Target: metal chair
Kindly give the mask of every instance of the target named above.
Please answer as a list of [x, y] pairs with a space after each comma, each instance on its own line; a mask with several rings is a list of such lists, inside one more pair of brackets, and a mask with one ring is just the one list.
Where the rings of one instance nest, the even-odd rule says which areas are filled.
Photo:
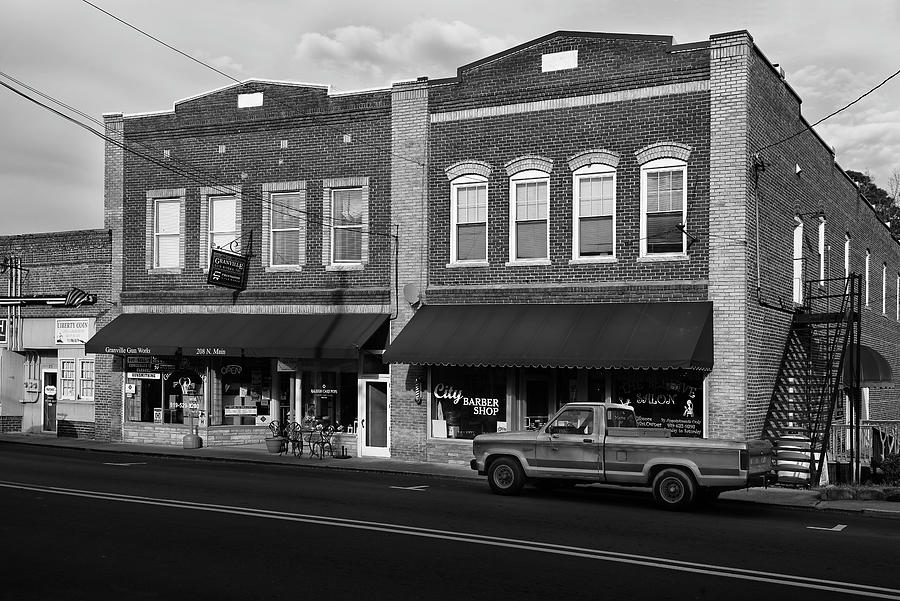
[[295, 422], [291, 422], [285, 426], [285, 435], [290, 446], [291, 452], [294, 455], [298, 457], [302, 455], [304, 446], [303, 441], [301, 427], [299, 423]]

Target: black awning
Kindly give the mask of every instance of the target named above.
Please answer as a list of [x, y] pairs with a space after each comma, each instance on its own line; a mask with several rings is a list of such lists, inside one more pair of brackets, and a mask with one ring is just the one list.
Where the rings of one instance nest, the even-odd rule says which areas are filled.
[[390, 363], [485, 366], [690, 369], [711, 370], [713, 365], [712, 302], [667, 302], [663, 303], [631, 303], [422, 306], [390, 345], [383, 358]]
[[[874, 349], [866, 345], [859, 345], [860, 387], [888, 387], [893, 386], [892, 370], [890, 364], [884, 356]], [[855, 367], [856, 345], [849, 345], [850, 352], [845, 356], [843, 379], [845, 386], [854, 386], [853, 371]]]
[[184, 355], [203, 356], [236, 356], [344, 359], [357, 357], [358, 351], [389, 317], [383, 314], [126, 314], [118, 317], [94, 335], [86, 344], [86, 352], [131, 355], [172, 355], [179, 351]]

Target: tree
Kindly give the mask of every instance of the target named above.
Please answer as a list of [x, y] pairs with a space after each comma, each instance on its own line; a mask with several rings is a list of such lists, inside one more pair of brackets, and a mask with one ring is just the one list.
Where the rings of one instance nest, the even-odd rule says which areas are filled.
[[891, 232], [894, 237], [900, 237], [900, 208], [894, 203], [900, 188], [900, 170], [895, 169], [889, 181], [889, 186], [892, 190], [893, 194], [881, 188], [873, 182], [870, 174], [847, 170], [846, 174], [857, 184], [858, 189], [873, 206], [880, 220], [886, 223], [890, 222]]

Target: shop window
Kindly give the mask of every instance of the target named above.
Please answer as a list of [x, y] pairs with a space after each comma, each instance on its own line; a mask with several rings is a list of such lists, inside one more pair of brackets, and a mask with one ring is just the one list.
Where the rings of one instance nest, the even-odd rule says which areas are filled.
[[524, 170], [510, 177], [510, 262], [545, 261], [549, 259], [548, 249], [549, 245], [549, 173], [537, 170]]
[[78, 399], [93, 399], [95, 386], [95, 362], [91, 359], [83, 359], [78, 361]]
[[76, 393], [76, 363], [74, 359], [61, 359], [59, 362], [59, 398], [64, 399], [75, 399]]
[[664, 372], [647, 372], [623, 373], [616, 376], [613, 383], [614, 402], [630, 405], [634, 408], [638, 427], [661, 428], [669, 429], [674, 437], [703, 437], [703, 376], [694, 372], [673, 370]]
[[219, 380], [222, 423], [226, 425], [256, 425], [258, 416], [270, 417], [271, 373], [268, 360], [239, 360], [224, 360], [215, 366]]
[[506, 384], [505, 371], [488, 368], [434, 367], [431, 371], [431, 435], [436, 438], [447, 438], [470, 439], [481, 433], [504, 431], [508, 429], [506, 402], [505, 398]]
[[475, 262], [482, 263], [487, 261], [487, 225], [488, 217], [487, 178], [479, 175], [465, 175], [454, 179], [451, 183], [451, 220], [450, 263], [468, 263]]
[[325, 427], [331, 426], [344, 431], [355, 431], [358, 417], [358, 379], [356, 371], [304, 371], [301, 376], [302, 388], [302, 400], [301, 404], [303, 415], [301, 421], [304, 425], [321, 425]]
[[573, 201], [573, 259], [608, 257], [615, 257], [615, 196], [616, 174], [615, 168], [605, 165], [588, 165], [575, 171], [573, 185], [574, 196]]
[[666, 158], [653, 160], [641, 165], [641, 219], [640, 242], [641, 256], [682, 256], [686, 254], [686, 237], [682, 228], [686, 222], [686, 177], [687, 167], [684, 161]]

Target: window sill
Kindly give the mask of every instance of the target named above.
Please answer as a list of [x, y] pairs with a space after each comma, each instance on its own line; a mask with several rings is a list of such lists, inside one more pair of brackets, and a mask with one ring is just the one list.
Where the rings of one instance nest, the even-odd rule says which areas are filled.
[[651, 263], [654, 262], [668, 262], [689, 261], [690, 257], [687, 254], [677, 254], [644, 255], [637, 258], [637, 262]]
[[599, 257], [582, 257], [574, 258], [569, 260], [569, 265], [590, 264], [617, 263], [618, 259], [614, 256], [601, 256]]
[[279, 266], [269, 266], [265, 267], [265, 272], [268, 273], [293, 272], [301, 272], [303, 269], [301, 265], [281, 265]]
[[455, 268], [484, 267], [488, 267], [489, 263], [486, 261], [470, 261], [464, 262], [452, 262], [446, 264], [446, 268], [454, 269]]
[[148, 274], [152, 275], [167, 274], [181, 274], [183, 270], [181, 267], [170, 267], [168, 268], [152, 268], [147, 270]]
[[506, 262], [504, 265], [508, 267], [515, 267], [538, 266], [550, 266], [552, 262], [548, 259], [519, 259]]
[[364, 265], [360, 263], [333, 263], [335, 264], [325, 265], [325, 271], [341, 272], [352, 271], [361, 271], [364, 269]]

